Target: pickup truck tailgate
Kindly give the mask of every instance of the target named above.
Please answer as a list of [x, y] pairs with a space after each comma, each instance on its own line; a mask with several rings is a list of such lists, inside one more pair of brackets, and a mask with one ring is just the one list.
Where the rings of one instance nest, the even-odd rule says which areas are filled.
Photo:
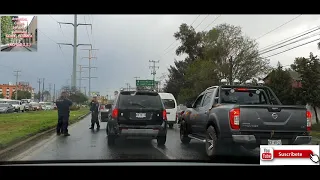
[[301, 106], [296, 106], [274, 105], [240, 105], [240, 131], [270, 131], [293, 132], [307, 132], [307, 118], [306, 113], [307, 111], [305, 107]]

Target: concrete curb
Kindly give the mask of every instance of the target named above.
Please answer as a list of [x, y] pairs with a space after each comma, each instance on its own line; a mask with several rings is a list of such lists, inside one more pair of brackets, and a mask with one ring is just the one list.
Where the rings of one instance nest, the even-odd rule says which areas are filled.
[[[24, 149], [29, 147], [27, 144], [38, 140], [45, 136], [50, 135], [57, 130], [56, 129], [55, 127], [40, 133], [38, 133], [30, 137], [8, 147], [0, 151], [0, 161], [3, 161], [10, 158], [13, 154], [15, 154], [24, 150]], [[86, 117], [92, 113], [90, 112], [88, 112], [88, 113], [78, 117], [77, 120], [71, 123], [70, 124], [70, 125], [78, 122]]]

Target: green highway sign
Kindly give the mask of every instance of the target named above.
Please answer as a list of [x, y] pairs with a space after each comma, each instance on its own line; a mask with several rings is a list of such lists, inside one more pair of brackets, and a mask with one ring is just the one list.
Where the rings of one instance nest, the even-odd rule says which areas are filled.
[[138, 87], [153, 86], [154, 86], [154, 81], [152, 80], [136, 80], [136, 86]]

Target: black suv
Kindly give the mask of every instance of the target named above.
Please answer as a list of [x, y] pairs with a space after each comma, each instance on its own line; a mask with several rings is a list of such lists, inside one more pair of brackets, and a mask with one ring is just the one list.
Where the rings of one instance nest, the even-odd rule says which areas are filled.
[[129, 137], [135, 136], [150, 137], [157, 139], [157, 145], [164, 145], [166, 141], [167, 127], [167, 116], [165, 108], [158, 93], [151, 91], [121, 91], [117, 97], [114, 104], [112, 108], [111, 116], [109, 118], [106, 130], [108, 137], [108, 144], [112, 146], [115, 142], [115, 139], [120, 136]]

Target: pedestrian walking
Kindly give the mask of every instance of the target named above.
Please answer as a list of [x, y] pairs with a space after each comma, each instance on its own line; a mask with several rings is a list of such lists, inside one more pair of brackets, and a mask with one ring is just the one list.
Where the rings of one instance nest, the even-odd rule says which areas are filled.
[[93, 97], [93, 99], [90, 104], [91, 104], [90, 108], [91, 114], [91, 126], [92, 127], [88, 128], [93, 130], [94, 128], [95, 123], [97, 126], [97, 130], [101, 129], [100, 128], [99, 119], [98, 120], [100, 106], [98, 100], [97, 102], [97, 98], [95, 97]]
[[61, 133], [65, 136], [70, 136], [70, 134], [68, 132], [68, 128], [70, 112], [70, 107], [72, 106], [72, 102], [68, 99], [67, 98], [67, 94], [66, 92], [62, 92], [60, 98], [59, 97], [56, 101], [56, 104], [58, 112], [58, 118], [57, 131], [57, 135], [60, 135]]

